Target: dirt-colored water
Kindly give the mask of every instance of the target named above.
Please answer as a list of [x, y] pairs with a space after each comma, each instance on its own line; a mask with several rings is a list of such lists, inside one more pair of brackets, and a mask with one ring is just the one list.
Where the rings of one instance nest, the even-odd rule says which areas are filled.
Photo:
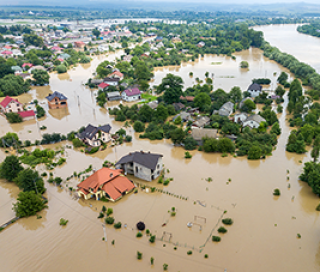
[[[88, 156], [77, 150], [66, 149], [67, 163], [53, 170], [54, 175], [65, 179], [75, 171], [80, 173], [91, 164], [99, 170], [104, 160], [115, 161], [131, 151], [144, 150], [163, 154], [164, 167], [171, 169], [165, 176], [175, 178], [167, 187], [154, 182], [148, 184], [161, 188], [179, 197], [161, 193], [148, 193], [140, 189], [137, 194], [129, 194], [116, 203], [103, 203], [92, 200], [73, 200], [66, 186], [75, 186], [80, 180], [71, 180], [60, 188], [46, 183], [49, 208], [41, 212], [42, 219], [30, 218], [20, 220], [0, 233], [0, 249], [1, 271], [84, 271], [89, 270], [138, 271], [162, 271], [162, 264], [167, 263], [170, 271], [259, 271], [320, 271], [320, 247], [319, 216], [315, 209], [320, 200], [306, 184], [299, 182], [298, 177], [301, 172], [303, 163], [311, 159], [308, 155], [296, 155], [285, 152], [285, 146], [290, 130], [286, 123], [286, 117], [284, 113], [279, 116], [282, 131], [277, 147], [272, 156], [260, 161], [249, 161], [245, 158], [222, 157], [218, 154], [208, 154], [196, 151], [189, 152], [194, 156], [189, 160], [184, 159], [184, 149], [172, 145], [170, 140], [152, 141], [139, 139], [130, 127], [126, 131], [134, 137], [132, 142]], [[85, 69], [81, 66], [67, 73], [72, 81], [63, 76], [52, 74], [49, 87], [40, 87], [30, 92], [30, 100], [36, 98], [41, 102], [49, 91], [59, 90], [68, 96], [68, 112], [49, 113], [39, 124], [48, 126], [47, 131], [66, 133], [88, 123], [97, 124], [111, 123], [114, 132], [123, 124], [116, 122], [107, 113], [96, 106], [91, 91], [80, 85], [89, 77], [103, 57], [98, 57]], [[172, 69], [190, 86], [193, 80], [188, 77], [191, 70], [195, 77], [203, 78], [206, 71], [215, 73], [215, 88], [220, 87], [228, 91], [235, 85], [245, 89], [253, 77], [262, 77], [267, 73], [275, 85], [274, 72], [278, 73], [284, 69], [262, 57], [260, 50], [250, 50], [237, 55], [236, 61], [222, 57], [207, 56], [193, 65], [184, 63], [177, 73], [176, 68], [164, 68], [155, 72], [155, 85]], [[0, 185], [0, 221], [6, 221], [12, 214], [11, 205], [18, 192], [15, 187], [2, 181]], [[1, 118], [0, 136], [8, 131], [16, 131], [21, 139], [37, 139], [40, 135], [35, 121], [16, 125], [9, 125]], [[103, 205], [113, 208], [116, 221], [120, 221], [128, 226], [119, 230], [107, 226], [107, 242], [102, 241], [103, 234], [102, 221], [96, 218]], [[235, 221], [219, 243], [206, 242], [224, 210]], [[157, 240], [155, 244], [150, 244], [147, 237], [136, 238], [135, 224], [140, 220], [144, 221], [148, 229], [160, 239], [166, 230], [163, 241]], [[202, 218], [195, 219], [202, 227], [201, 232], [198, 225], [189, 230], [186, 223], [194, 221], [194, 216], [206, 217], [206, 223]], [[242, 72], [238, 65], [242, 59], [248, 60], [250, 67], [248, 72]], [[60, 218], [69, 219], [67, 227], [59, 226]], [[271, 194], [276, 187], [281, 191], [281, 197], [275, 197]], [[170, 217], [167, 210], [176, 207], [176, 217]], [[135, 258], [137, 250], [143, 253], [143, 259], [139, 261]], [[168, 240], [171, 232], [171, 242], [177, 243], [177, 251]], [[151, 256], [155, 258], [154, 266], [149, 265]], [[223, 78], [218, 76], [232, 75], [236, 78]], [[39, 166], [39, 172], [45, 171], [44, 166]], [[221, 60], [222, 65], [210, 65]], [[49, 148], [59, 148], [62, 144], [57, 144]], [[0, 160], [6, 155], [0, 151]], [[193, 255], [186, 255], [191, 248]], [[301, 233], [301, 239], [297, 239], [297, 233]], [[205, 181], [212, 176], [213, 182]], [[205, 259], [203, 254], [208, 254], [209, 258]], [[81, 99], [78, 107], [78, 94]], [[189, 199], [182, 200], [180, 195]]]

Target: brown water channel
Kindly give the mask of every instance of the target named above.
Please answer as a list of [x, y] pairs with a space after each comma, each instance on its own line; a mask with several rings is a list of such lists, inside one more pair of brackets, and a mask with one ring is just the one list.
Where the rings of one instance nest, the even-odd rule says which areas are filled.
[[[249, 161], [245, 158], [221, 157], [221, 155], [192, 151], [192, 159], [184, 160], [184, 149], [172, 145], [170, 140], [152, 141], [139, 139], [130, 127], [126, 132], [133, 136], [133, 142], [88, 156], [76, 150], [66, 149], [67, 163], [53, 170], [54, 175], [65, 179], [75, 171], [81, 172], [91, 164], [98, 170], [104, 160], [114, 161], [131, 151], [144, 150], [163, 154], [165, 167], [171, 170], [165, 176], [175, 178], [166, 188], [153, 181], [151, 185], [188, 199], [184, 200], [168, 194], [146, 192], [140, 189], [137, 194], [129, 194], [115, 204], [73, 199], [65, 186], [75, 186], [80, 180], [71, 180], [61, 188], [46, 183], [49, 208], [41, 212], [42, 219], [28, 218], [19, 220], [0, 234], [0, 271], [105, 271], [162, 271], [162, 263], [167, 263], [170, 271], [266, 271], [320, 271], [320, 235], [318, 213], [314, 210], [319, 201], [307, 185], [297, 180], [304, 162], [310, 160], [309, 155], [296, 155], [285, 152], [285, 144], [290, 131], [285, 114], [279, 115], [282, 131], [277, 147], [272, 156], [260, 161]], [[64, 75], [51, 74], [50, 87], [39, 87], [20, 98], [26, 102], [36, 98], [41, 102], [45, 102], [45, 96], [52, 90], [62, 91], [69, 99], [68, 111], [51, 112], [38, 123], [48, 127], [47, 132], [57, 132], [66, 133], [83, 125], [111, 123], [114, 132], [124, 124], [116, 121], [108, 113], [95, 105], [93, 92], [81, 86], [104, 58], [99, 56], [91, 64], [81, 65]], [[206, 56], [193, 64], [184, 64], [179, 68], [174, 67], [155, 70], [154, 84], [158, 84], [168, 71], [180, 75], [189, 87], [196, 77], [204, 78], [205, 71], [215, 74], [214, 86], [229, 91], [235, 85], [245, 90], [253, 78], [266, 76], [273, 79], [270, 88], [276, 88], [276, 74], [285, 69], [275, 63], [264, 58], [259, 50], [254, 49], [237, 54], [237, 60], [215, 56]], [[12, 216], [11, 205], [18, 193], [16, 186], [0, 181], [0, 219], [4, 222]], [[10, 126], [4, 119], [0, 117], [0, 136], [9, 131], [16, 131], [22, 140], [41, 138], [35, 121]], [[103, 205], [113, 208], [115, 218], [128, 226], [119, 230], [107, 226], [107, 242], [102, 241], [103, 234], [102, 221], [96, 218]], [[136, 238], [135, 224], [140, 220], [144, 221], [148, 229], [161, 238], [164, 230], [172, 234], [171, 242], [178, 243], [176, 252], [166, 235], [154, 244], [149, 244], [148, 237]], [[216, 244], [207, 239], [212, 234], [217, 235], [216, 226], [224, 210], [235, 222], [222, 237], [221, 242]], [[197, 219], [203, 230], [196, 227], [188, 229], [186, 224], [194, 219], [194, 215], [205, 217], [206, 223]], [[242, 60], [247, 60], [250, 67], [248, 71], [241, 70], [238, 63]], [[67, 227], [59, 226], [60, 218], [69, 219]], [[275, 197], [271, 194], [276, 187], [281, 191], [281, 197]], [[177, 212], [174, 218], [170, 217], [168, 211], [174, 206]], [[139, 261], [135, 258], [137, 250], [143, 253], [143, 259]], [[151, 255], [155, 258], [154, 266], [149, 265]], [[62, 144], [55, 144], [48, 148], [60, 148]], [[223, 62], [219, 65], [212, 65], [211, 62]], [[190, 70], [194, 73], [194, 78], [189, 77]], [[2, 161], [6, 153], [0, 151]], [[45, 170], [43, 166], [38, 166], [40, 172]], [[297, 233], [301, 233], [302, 239], [297, 239]], [[191, 248], [193, 255], [186, 255]], [[213, 182], [205, 181], [212, 176]], [[110, 55], [108, 59], [114, 59], [115, 55]], [[203, 254], [208, 254], [209, 258], [205, 259]], [[78, 103], [78, 94], [80, 99], [80, 107]]]

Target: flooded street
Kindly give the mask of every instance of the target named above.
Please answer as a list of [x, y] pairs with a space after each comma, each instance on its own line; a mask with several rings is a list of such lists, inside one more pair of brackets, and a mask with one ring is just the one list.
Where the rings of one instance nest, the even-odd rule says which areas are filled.
[[[135, 181], [162, 189], [169, 193], [147, 192], [139, 188], [137, 194], [131, 193], [115, 203], [108, 203], [91, 200], [73, 199], [68, 187], [75, 187], [79, 179], [62, 183], [62, 189], [46, 182], [49, 209], [40, 212], [41, 220], [34, 217], [19, 220], [0, 234], [0, 253], [1, 271], [112, 271], [163, 271], [162, 265], [167, 262], [169, 271], [239, 272], [300, 271], [316, 272], [320, 270], [320, 247], [319, 212], [314, 211], [320, 200], [308, 186], [298, 180], [304, 163], [310, 160], [309, 154], [299, 155], [286, 152], [285, 147], [290, 130], [285, 113], [278, 115], [282, 132], [272, 156], [260, 161], [250, 161], [245, 157], [223, 157], [219, 154], [211, 154], [191, 150], [192, 158], [188, 160], [184, 158], [185, 149], [173, 146], [170, 140], [151, 141], [147, 139], [140, 139], [131, 127], [126, 129], [128, 134], [133, 136], [132, 142], [104, 150], [92, 155], [86, 155], [78, 150], [66, 149], [67, 163], [52, 170], [54, 176], [59, 176], [64, 179], [87, 168], [91, 163], [94, 169], [100, 169], [104, 160], [114, 162], [130, 152], [142, 150], [163, 154], [164, 167], [170, 170], [166, 177], [174, 178], [167, 187], [154, 181], [149, 183], [128, 177]], [[68, 97], [68, 110], [52, 110], [37, 123], [33, 121], [9, 125], [4, 118], [0, 117], [0, 136], [9, 131], [17, 132], [20, 139], [41, 139], [40, 133], [58, 132], [65, 134], [89, 123], [96, 125], [110, 123], [113, 132], [117, 131], [123, 123], [114, 121], [105, 109], [101, 109], [96, 105], [94, 95], [97, 91], [92, 91], [81, 85], [90, 77], [99, 63], [106, 59], [113, 60], [121, 55], [121, 50], [115, 54], [97, 57], [89, 64], [81, 65], [63, 75], [51, 74], [50, 87], [38, 87], [21, 97], [21, 102], [28, 102], [36, 99], [48, 110], [45, 97], [49, 92], [60, 91]], [[265, 59], [259, 49], [251, 49], [237, 54], [235, 60], [222, 56], [206, 56], [193, 63], [186, 63], [179, 67], [156, 68], [153, 84], [159, 84], [164, 76], [169, 72], [182, 77], [186, 87], [194, 85], [196, 76], [203, 80], [205, 72], [214, 73], [214, 89], [221, 88], [228, 92], [234, 86], [240, 86], [243, 91], [249, 86], [252, 78], [267, 77], [272, 80], [271, 89], [276, 89], [276, 79], [281, 71], [287, 71], [275, 62]], [[0, 212], [1, 224], [13, 217], [12, 204], [18, 193], [17, 187], [0, 180]], [[114, 219], [128, 226], [117, 231], [111, 226], [106, 226], [107, 242], [101, 241], [104, 234], [102, 226], [103, 221], [97, 217], [103, 205], [112, 207]], [[211, 235], [218, 235], [217, 228], [222, 225], [220, 219], [224, 212], [235, 221], [232, 226], [227, 226], [228, 232], [222, 235], [221, 243], [211, 242]], [[158, 237], [154, 244], [149, 243], [149, 237], [136, 238], [135, 224], [140, 221], [145, 222], [146, 228]], [[249, 71], [239, 69], [239, 63], [243, 60], [249, 61]], [[273, 33], [279, 28], [278, 41], [283, 39], [282, 26], [273, 26]], [[65, 228], [59, 225], [60, 218], [67, 218], [69, 222]], [[55, 149], [71, 143], [64, 143], [43, 147]], [[274, 197], [272, 193], [276, 187], [281, 191], [281, 197]], [[195, 220], [199, 225], [189, 229], [186, 224]], [[171, 218], [169, 212], [173, 206], [176, 210], [176, 216]], [[137, 250], [143, 253], [142, 261], [136, 258]], [[38, 166], [39, 173], [46, 171], [44, 166]], [[48, 130], [41, 131], [37, 128], [46, 125]], [[1, 162], [6, 154], [1, 150], [0, 157]], [[155, 258], [154, 265], [150, 265], [150, 257]], [[193, 250], [193, 255], [187, 255], [187, 250]], [[211, 176], [212, 182], [205, 181]], [[204, 258], [205, 253], [209, 255], [208, 259]], [[169, 242], [168, 232], [172, 236]], [[299, 232], [301, 239], [296, 238]], [[191, 70], [194, 75], [189, 77]]]

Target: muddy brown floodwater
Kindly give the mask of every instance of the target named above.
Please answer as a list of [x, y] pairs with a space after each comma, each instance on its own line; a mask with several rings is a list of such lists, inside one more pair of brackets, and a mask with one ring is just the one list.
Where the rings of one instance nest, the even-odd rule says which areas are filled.
[[[66, 148], [67, 163], [52, 170], [54, 176], [61, 176], [64, 180], [73, 173], [82, 171], [92, 164], [95, 169], [100, 169], [104, 160], [114, 161], [131, 151], [144, 150], [163, 154], [164, 167], [171, 170], [165, 176], [174, 178], [167, 187], [154, 181], [148, 184], [171, 193], [149, 192], [139, 189], [137, 194], [132, 193], [115, 203], [105, 203], [92, 200], [74, 200], [67, 187], [75, 187], [79, 180], [72, 179], [62, 184], [62, 188], [46, 183], [49, 208], [40, 212], [41, 220], [34, 217], [19, 220], [0, 233], [0, 271], [133, 271], [163, 271], [162, 264], [167, 263], [170, 271], [263, 271], [320, 271], [320, 245], [319, 214], [314, 210], [319, 200], [307, 185], [298, 180], [304, 162], [311, 160], [309, 154], [298, 155], [285, 152], [285, 145], [290, 132], [285, 113], [279, 115], [282, 131], [277, 147], [272, 156], [260, 161], [250, 161], [243, 157], [235, 158], [230, 156], [222, 158], [220, 154], [209, 154], [191, 150], [193, 157], [188, 160], [184, 159], [185, 149], [173, 146], [170, 140], [153, 141], [139, 139], [139, 135], [130, 128], [126, 129], [128, 134], [133, 136], [133, 141], [89, 156], [77, 150]], [[0, 136], [9, 131], [15, 131], [22, 140], [40, 138], [40, 133], [55, 132], [66, 133], [89, 123], [98, 124], [110, 123], [114, 132], [124, 124], [116, 121], [106, 111], [96, 106], [94, 96], [95, 92], [81, 86], [91, 75], [95, 67], [107, 57], [96, 57], [91, 64], [81, 65], [64, 75], [51, 74], [50, 87], [38, 87], [20, 98], [25, 102], [38, 99], [40, 103], [45, 102], [45, 96], [51, 91], [62, 91], [68, 98], [69, 110], [49, 111], [48, 115], [39, 121], [39, 126], [46, 125], [48, 131], [40, 132], [35, 121], [10, 125], [0, 117]], [[154, 84], [158, 84], [166, 73], [171, 72], [180, 75], [188, 86], [192, 85], [195, 77], [203, 78], [206, 71], [215, 74], [214, 86], [229, 91], [235, 84], [245, 90], [253, 78], [266, 76], [272, 79], [271, 89], [276, 87], [276, 76], [272, 75], [286, 70], [275, 63], [264, 58], [259, 50], [253, 49], [237, 54], [237, 60], [215, 56], [206, 56], [194, 64], [188, 63], [179, 68], [171, 67], [156, 70]], [[17, 187], [0, 180], [0, 219], [4, 222], [13, 216], [11, 205], [18, 193]], [[107, 242], [101, 241], [104, 234], [102, 220], [96, 218], [103, 205], [113, 208], [115, 220], [127, 225], [120, 230], [106, 226]], [[227, 226], [228, 232], [222, 235], [221, 243], [213, 243], [210, 238], [217, 233], [217, 226], [221, 226], [219, 220], [225, 210], [235, 224]], [[136, 238], [135, 224], [141, 219], [157, 238], [156, 244], [150, 244], [147, 237]], [[240, 60], [247, 60], [250, 66], [249, 71], [242, 71], [239, 67]], [[66, 227], [59, 226], [60, 217], [70, 220]], [[272, 193], [276, 187], [281, 191], [281, 197], [274, 197]], [[168, 212], [174, 206], [176, 210], [176, 216], [172, 218]], [[64, 143], [47, 146], [54, 149], [64, 147]], [[137, 250], [143, 253], [142, 261], [136, 258]], [[187, 228], [187, 222], [197, 222], [191, 229]], [[113, 59], [122, 53], [118, 51], [117, 55], [110, 55], [107, 59]], [[6, 154], [1, 150], [0, 159], [3, 160]], [[38, 166], [40, 172], [46, 171], [44, 166]], [[150, 265], [151, 256], [155, 258], [154, 265]], [[189, 71], [194, 72], [194, 78], [189, 78]], [[193, 255], [187, 255], [187, 250], [193, 250]], [[211, 62], [223, 62], [219, 65], [212, 65]], [[203, 254], [208, 254], [209, 258], [205, 259]], [[211, 176], [212, 182], [205, 181]], [[299, 232], [301, 239], [296, 238]]]

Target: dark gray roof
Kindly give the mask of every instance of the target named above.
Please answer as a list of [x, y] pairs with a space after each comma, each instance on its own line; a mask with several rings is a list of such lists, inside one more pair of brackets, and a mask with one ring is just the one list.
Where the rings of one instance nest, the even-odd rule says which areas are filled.
[[262, 90], [262, 86], [256, 83], [251, 84], [248, 88], [248, 90], [261, 91]]
[[118, 82], [121, 80], [118, 78], [109, 78], [107, 77], [103, 79], [103, 82]]
[[140, 152], [129, 153], [129, 154], [121, 158], [116, 164], [116, 165], [130, 163], [134, 163], [132, 162], [138, 163], [150, 169], [155, 170], [156, 166], [157, 166], [158, 160], [161, 156], [162, 157], [164, 156], [160, 154], [155, 154], [153, 153], [140, 151]]
[[104, 132], [109, 133], [111, 129], [111, 126], [108, 124], [103, 126], [97, 127], [93, 126], [90, 124], [89, 124], [82, 133], [81, 133], [77, 136], [81, 139], [85, 139], [86, 138], [91, 140], [96, 134], [99, 130], [103, 131]]
[[56, 97], [58, 97], [60, 101], [61, 100], [67, 100], [67, 97], [60, 93], [56, 91], [52, 94], [51, 94], [46, 97], [50, 102]]

